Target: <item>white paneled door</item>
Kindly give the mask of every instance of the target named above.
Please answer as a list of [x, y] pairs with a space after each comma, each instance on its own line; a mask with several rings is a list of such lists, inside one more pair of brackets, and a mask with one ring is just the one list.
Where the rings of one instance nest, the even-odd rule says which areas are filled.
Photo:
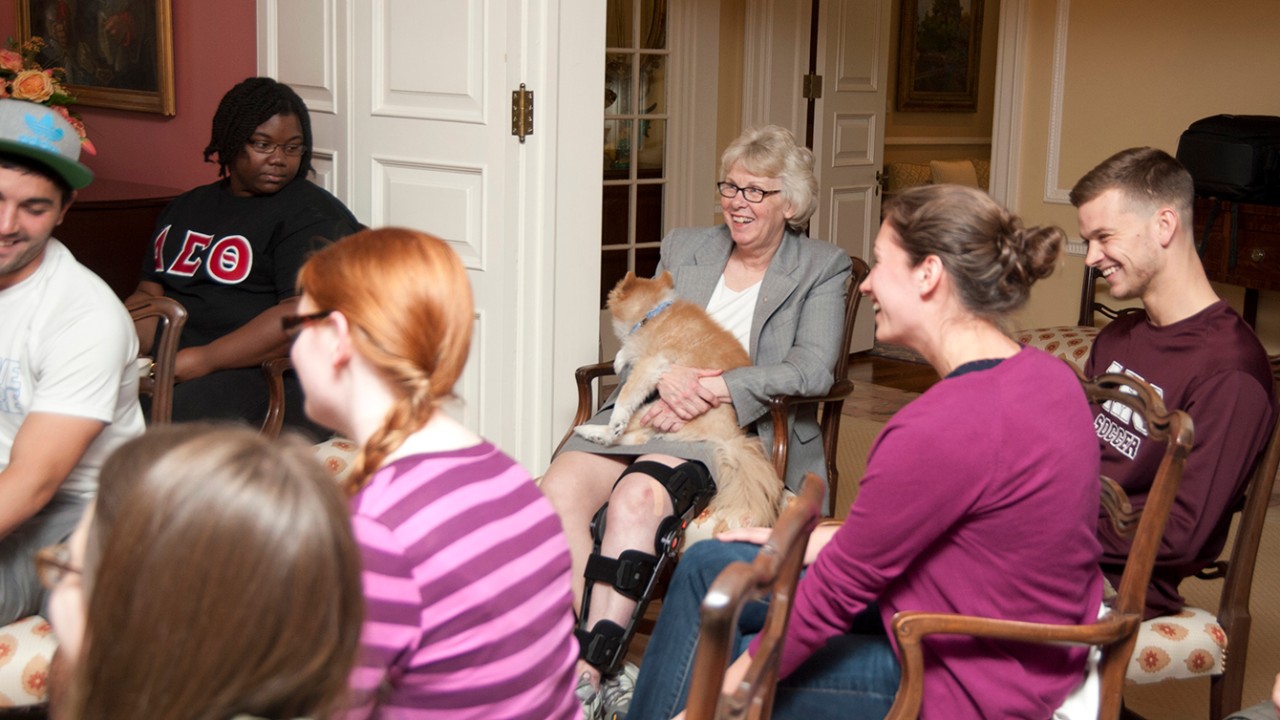
[[[815, 112], [814, 150], [822, 196], [814, 219], [815, 237], [827, 239], [871, 264], [871, 248], [879, 226], [880, 195], [877, 172], [883, 165], [884, 132], [891, 0], [822, 0], [818, 39], [819, 73], [823, 78], [823, 93]], [[873, 345], [874, 322], [871, 303], [862, 303], [850, 351], [867, 350]]]
[[[470, 361], [456, 392], [464, 400], [453, 412], [468, 425], [520, 460], [533, 474], [541, 473], [572, 411], [572, 368], [595, 359], [596, 349], [595, 288], [599, 262], [600, 194], [597, 169], [601, 152], [599, 90], [603, 85], [603, 3], [588, 0], [259, 0], [259, 67], [298, 88], [312, 109], [317, 148], [330, 155], [332, 187], [366, 225], [414, 227], [448, 240], [467, 266], [477, 306]], [[522, 142], [512, 135], [512, 92], [523, 83], [534, 92], [534, 133]], [[284, 22], [300, 14], [311, 19], [304, 23]], [[573, 37], [575, 42], [561, 46], [560, 37]]]

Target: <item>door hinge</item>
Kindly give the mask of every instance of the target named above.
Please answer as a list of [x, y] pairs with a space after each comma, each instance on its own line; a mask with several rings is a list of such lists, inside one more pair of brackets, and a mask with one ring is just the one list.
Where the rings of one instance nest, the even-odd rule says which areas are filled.
[[806, 99], [814, 100], [822, 98], [822, 83], [823, 79], [821, 75], [812, 74], [808, 74], [803, 76], [802, 96]]
[[533, 134], [534, 100], [533, 90], [527, 90], [525, 84], [521, 83], [518, 90], [512, 91], [512, 113], [511, 134], [518, 136], [521, 143], [525, 142], [526, 136]]

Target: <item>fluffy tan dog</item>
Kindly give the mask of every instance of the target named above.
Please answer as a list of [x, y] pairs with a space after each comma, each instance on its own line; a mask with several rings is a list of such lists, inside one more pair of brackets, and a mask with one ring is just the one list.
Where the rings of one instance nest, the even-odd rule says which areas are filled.
[[748, 436], [738, 424], [734, 407], [725, 403], [692, 420], [674, 433], [663, 433], [639, 424], [659, 380], [673, 365], [724, 370], [750, 365], [750, 358], [736, 338], [695, 304], [677, 298], [669, 272], [656, 279], [639, 278], [629, 272], [609, 294], [608, 305], [621, 346], [613, 364], [617, 374], [630, 370], [614, 405], [609, 425], [580, 425], [574, 431], [587, 440], [606, 446], [641, 444], [654, 437], [680, 441], [709, 441], [715, 444], [717, 491], [709, 509], [729, 518], [740, 519], [747, 524], [771, 525], [776, 518], [782, 485], [771, 464], [765, 459], [759, 439]]

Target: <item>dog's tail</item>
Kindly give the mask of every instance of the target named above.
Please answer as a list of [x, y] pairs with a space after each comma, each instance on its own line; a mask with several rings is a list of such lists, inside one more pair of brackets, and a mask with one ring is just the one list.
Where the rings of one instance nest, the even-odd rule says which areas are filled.
[[731, 439], [714, 440], [717, 465], [717, 490], [709, 509], [729, 520], [737, 520], [744, 526], [772, 526], [778, 515], [783, 482], [777, 475], [772, 464], [765, 458], [759, 439], [753, 436], [742, 435]]

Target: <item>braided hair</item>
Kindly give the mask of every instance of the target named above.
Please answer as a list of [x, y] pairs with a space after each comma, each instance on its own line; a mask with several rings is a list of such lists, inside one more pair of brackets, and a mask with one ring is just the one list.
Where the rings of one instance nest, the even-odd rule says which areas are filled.
[[344, 313], [352, 328], [352, 343], [363, 359], [385, 379], [395, 398], [380, 426], [371, 435], [352, 464], [345, 486], [350, 495], [359, 491], [392, 452], [411, 435], [424, 427], [441, 405], [454, 397], [454, 386], [463, 371], [469, 351], [474, 311], [470, 285], [463, 262], [445, 241], [415, 230], [387, 227], [355, 233], [314, 253], [298, 272], [297, 287], [299, 295], [306, 293], [319, 307]]
[[292, 88], [269, 77], [251, 77], [237, 84], [223, 96], [213, 118], [210, 142], [204, 150], [204, 160], [211, 163], [216, 154], [220, 177], [228, 176], [231, 165], [239, 154], [246, 152], [246, 146], [257, 127], [276, 115], [291, 115], [297, 118], [302, 131], [304, 149], [299, 162], [298, 177], [306, 177], [311, 173], [312, 137], [309, 115], [306, 105]]

